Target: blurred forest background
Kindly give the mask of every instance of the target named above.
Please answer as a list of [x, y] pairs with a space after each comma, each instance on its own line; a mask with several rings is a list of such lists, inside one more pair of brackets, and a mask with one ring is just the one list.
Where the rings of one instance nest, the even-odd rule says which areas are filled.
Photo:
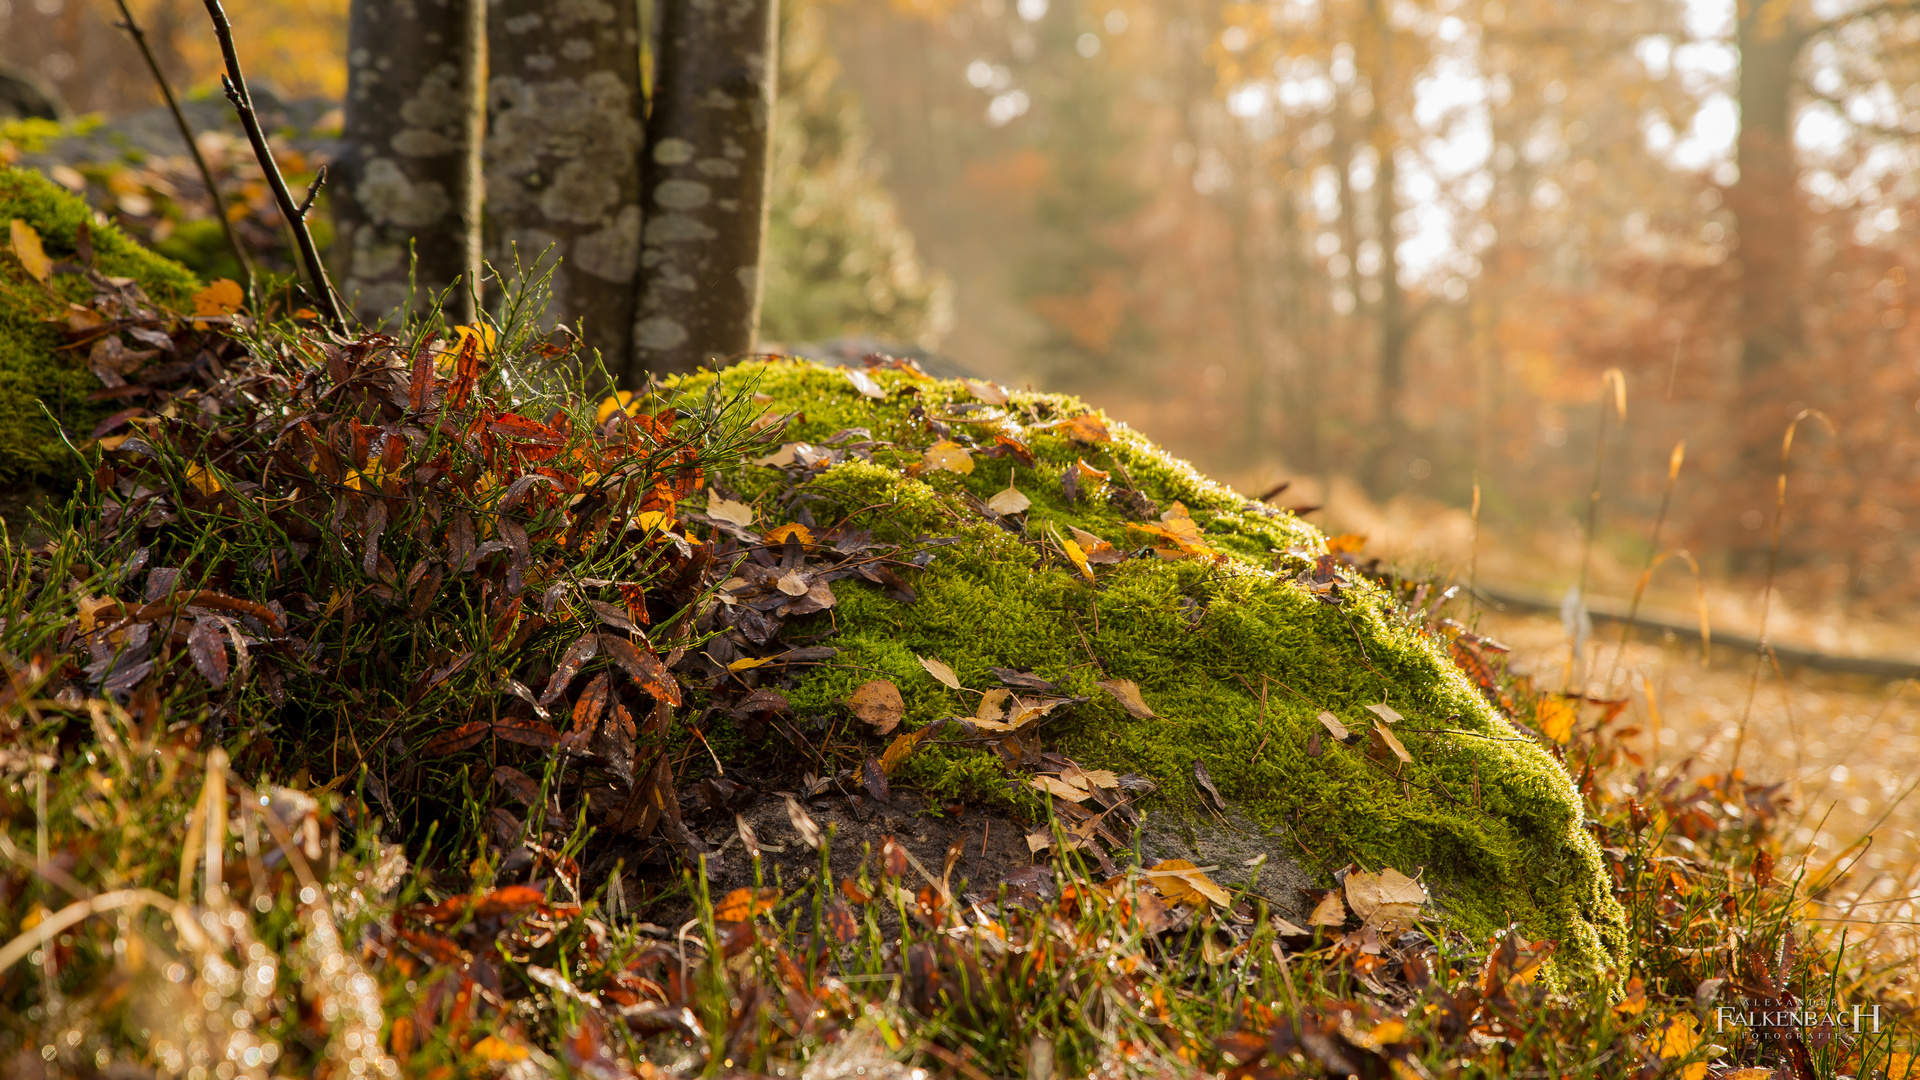
[[[1920, 356], [1905, 307], [1915, 262], [1916, 132], [1920, 132], [1920, 4], [1866, 0], [789, 0], [784, 9], [769, 283], [761, 339], [771, 346], [849, 337], [928, 349], [973, 374], [1081, 393], [1250, 494], [1291, 480], [1282, 504], [1321, 504], [1320, 523], [1368, 533], [1383, 553], [1557, 591], [1574, 582], [1595, 471], [1602, 486], [1593, 591], [1625, 596], [1640, 570], [1677, 441], [1687, 456], [1660, 546], [1691, 550], [1713, 583], [1720, 618], [1751, 631], [1774, 521], [1782, 431], [1807, 407], [1832, 420], [1803, 423], [1795, 445], [1778, 580], [1812, 643], [1859, 651], [1912, 652], [1897, 623], [1920, 593]], [[39, 73], [76, 113], [123, 117], [154, 106], [158, 95], [104, 0], [0, 0], [0, 59]], [[303, 120], [294, 172], [324, 161], [345, 77], [346, 0], [235, 0], [230, 6], [251, 72]], [[195, 181], [183, 157], [133, 151], [58, 173], [135, 231], [213, 273], [225, 256], [211, 223], [193, 220]], [[218, 59], [195, 0], [138, 0], [133, 5], [175, 83], [207, 99]], [[257, 183], [243, 188], [261, 249], [280, 243], [269, 200]], [[1694, 589], [1675, 559], [1653, 588], [1672, 607], [1692, 606]], [[24, 124], [5, 152], [36, 164], [36, 126]], [[1625, 374], [1624, 423], [1602, 378], [1610, 367]], [[237, 147], [219, 159], [240, 191], [250, 167]]]

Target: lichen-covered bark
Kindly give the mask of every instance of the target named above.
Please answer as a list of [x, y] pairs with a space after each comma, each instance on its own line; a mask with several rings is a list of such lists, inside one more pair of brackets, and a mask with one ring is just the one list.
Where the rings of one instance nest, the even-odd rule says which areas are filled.
[[649, 133], [639, 313], [634, 328], [633, 361], [623, 381], [635, 385], [650, 372], [690, 372], [714, 357], [750, 351], [757, 327], [769, 172], [769, 142], [776, 72], [776, 0], [662, 0], [661, 40]]
[[450, 313], [470, 320], [469, 285], [479, 277], [479, 194], [478, 148], [481, 113], [478, 74], [484, 63], [485, 0], [355, 0], [350, 13], [348, 58], [349, 76], [342, 154], [334, 170], [333, 196], [337, 229], [334, 255], [338, 276], [356, 316], [378, 322], [407, 303], [411, 249], [418, 261], [414, 310], [424, 310], [441, 291], [460, 281]]
[[489, 128], [486, 149], [490, 246], [496, 265], [511, 266], [516, 252], [525, 269], [558, 259], [547, 320], [582, 325], [587, 345], [599, 351], [615, 373], [626, 366], [634, 307], [634, 281], [640, 254], [640, 157], [645, 135], [640, 92], [638, 4], [628, 0], [492, 0], [489, 24], [491, 67], [488, 83]]

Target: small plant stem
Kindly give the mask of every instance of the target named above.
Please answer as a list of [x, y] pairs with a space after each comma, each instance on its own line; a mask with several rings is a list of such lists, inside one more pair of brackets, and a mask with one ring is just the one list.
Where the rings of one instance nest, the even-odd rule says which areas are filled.
[[1727, 778], [1731, 781], [1738, 766], [1746, 739], [1748, 726], [1761, 672], [1768, 664], [1771, 653], [1768, 637], [1771, 598], [1777, 567], [1787, 487], [1787, 467], [1794, 435], [1799, 423], [1810, 417], [1817, 417], [1832, 435], [1834, 430], [1831, 421], [1819, 410], [1809, 408], [1801, 411], [1788, 425], [1782, 443], [1781, 464], [1776, 483], [1776, 503], [1771, 538], [1769, 561], [1763, 592], [1757, 645], [1758, 659], [1752, 676], [1727, 771]]
[[1601, 686], [1602, 696], [1607, 693], [1619, 668], [1627, 641], [1636, 619], [1638, 610], [1659, 553], [1659, 541], [1669, 509], [1676, 482], [1684, 457], [1685, 441], [1681, 440], [1670, 454], [1669, 473], [1662, 500], [1651, 534], [1642, 573], [1635, 587], [1627, 616], [1622, 625], [1613, 661]]
[[250, 295], [254, 286], [254, 271], [251, 261], [226, 215], [224, 203], [208, 162], [198, 145], [196, 136], [148, 42], [144, 31], [135, 18], [125, 0], [115, 0], [122, 18], [117, 25], [132, 38], [160, 91], [207, 190], [214, 214], [247, 282]]
[[[1606, 447], [1608, 406], [1613, 405], [1623, 425], [1625, 417], [1625, 390], [1624, 377], [1617, 368], [1610, 368], [1603, 374], [1602, 399], [1582, 555], [1576, 597], [1581, 609], [1585, 609], [1590, 573], [1591, 555], [1597, 527], [1597, 516], [1601, 498], [1601, 481]], [[1576, 621], [1575, 640], [1571, 643], [1563, 693], [1571, 693], [1574, 673], [1578, 665], [1578, 625]], [[1610, 385], [1616, 391], [1610, 402], [1605, 394]]]
[[311, 232], [280, 171], [252, 103], [242, 71], [229, 20], [219, 0], [204, 0], [214, 25], [226, 67], [221, 81], [228, 100], [234, 105], [284, 219], [293, 232], [305, 266], [316, 304], [330, 329], [345, 332], [346, 324]]

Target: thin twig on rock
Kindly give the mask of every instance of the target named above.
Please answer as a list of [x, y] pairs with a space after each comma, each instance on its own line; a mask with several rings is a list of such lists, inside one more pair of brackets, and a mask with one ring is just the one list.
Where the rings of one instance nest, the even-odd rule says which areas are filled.
[[254, 270], [251, 261], [226, 215], [225, 206], [208, 162], [199, 147], [192, 127], [147, 41], [145, 33], [134, 17], [125, 0], [115, 0], [122, 17], [116, 25], [132, 38], [159, 88], [207, 190], [214, 214], [237, 261], [251, 294], [254, 284]]
[[221, 83], [228, 99], [234, 105], [275, 198], [278, 207], [296, 239], [318, 309], [330, 328], [344, 332], [346, 324], [301, 207], [297, 205], [273, 156], [253, 105], [242, 72], [229, 20], [219, 0], [205, 0], [205, 5], [214, 24], [226, 67]]

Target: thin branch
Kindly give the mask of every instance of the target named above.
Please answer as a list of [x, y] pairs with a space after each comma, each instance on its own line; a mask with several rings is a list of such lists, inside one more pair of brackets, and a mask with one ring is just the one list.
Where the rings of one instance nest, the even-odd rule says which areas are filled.
[[304, 221], [308, 214], [327, 178], [327, 166], [321, 164], [305, 196], [298, 209], [298, 216]]
[[161, 92], [184, 142], [200, 174], [212, 205], [214, 215], [221, 227], [230, 248], [247, 280], [249, 293], [254, 290], [254, 270], [251, 261], [226, 215], [224, 203], [210, 167], [199, 146], [190, 122], [179, 105], [177, 98], [147, 41], [145, 33], [134, 17], [125, 0], [115, 0], [123, 19], [115, 24], [132, 38]]
[[219, 0], [205, 0], [205, 5], [214, 24], [227, 70], [222, 77], [223, 89], [239, 115], [253, 149], [272, 190], [278, 207], [296, 239], [316, 303], [323, 318], [332, 329], [345, 332], [346, 324], [311, 232], [300, 209], [295, 203], [266, 139], [243, 76], [229, 20]]

